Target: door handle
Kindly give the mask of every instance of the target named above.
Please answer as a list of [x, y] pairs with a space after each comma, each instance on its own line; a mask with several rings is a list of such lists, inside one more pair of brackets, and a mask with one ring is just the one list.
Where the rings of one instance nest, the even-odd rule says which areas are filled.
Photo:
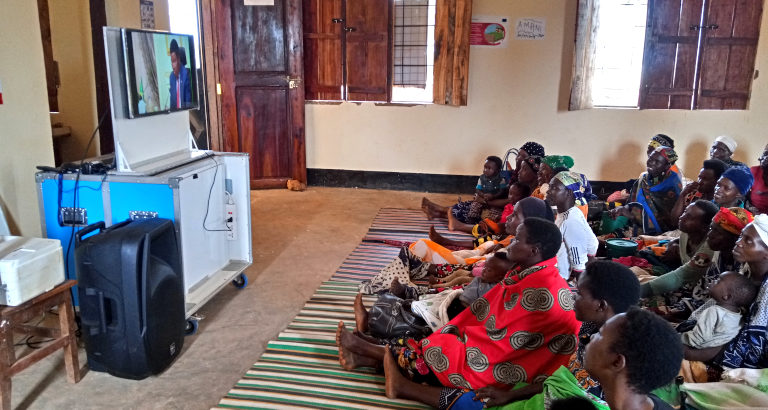
[[344, 22], [344, 19], [342, 18], [332, 18], [331, 21], [335, 24], [339, 24]]
[[354, 27], [346, 27], [344, 30], [347, 32], [352, 32], [356, 31], [356, 28]]

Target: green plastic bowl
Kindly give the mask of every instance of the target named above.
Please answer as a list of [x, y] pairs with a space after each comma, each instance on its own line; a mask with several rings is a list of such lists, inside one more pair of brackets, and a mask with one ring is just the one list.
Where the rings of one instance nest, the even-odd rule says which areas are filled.
[[637, 250], [638, 246], [636, 242], [629, 240], [617, 238], [606, 239], [606, 248], [608, 257], [613, 258], [617, 258], [626, 256], [630, 256], [634, 255]]

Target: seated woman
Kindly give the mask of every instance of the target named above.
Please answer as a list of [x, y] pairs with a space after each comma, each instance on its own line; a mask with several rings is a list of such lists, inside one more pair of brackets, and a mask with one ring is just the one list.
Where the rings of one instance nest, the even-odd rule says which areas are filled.
[[[649, 392], [671, 382], [678, 373], [682, 359], [682, 347], [679, 337], [669, 325], [652, 313], [633, 307], [625, 313], [618, 314], [607, 320], [591, 338], [584, 351], [584, 367], [591, 377], [601, 384], [607, 405], [595, 397], [583, 391], [571, 372], [562, 366], [542, 383], [541, 391], [523, 401], [517, 401], [504, 405], [502, 409], [544, 409], [552, 400], [573, 397], [589, 398], [594, 406], [603, 409], [647, 409], [672, 410], [671, 406]], [[386, 397], [417, 400], [441, 409], [479, 409], [503, 404], [502, 399], [494, 395], [495, 389], [480, 389], [475, 397], [470, 394], [459, 395], [458, 399], [444, 394], [445, 389], [414, 383], [402, 376], [395, 360], [391, 355], [386, 355], [384, 362]], [[518, 389], [530, 389], [528, 385]]]
[[679, 218], [688, 205], [700, 199], [711, 201], [714, 197], [715, 185], [728, 166], [724, 163], [716, 159], [704, 160], [703, 166], [699, 172], [697, 180], [690, 183], [683, 188], [677, 201], [671, 212], [671, 220], [676, 227]]
[[[393, 260], [389, 265], [381, 270], [374, 278], [362, 282], [358, 290], [365, 294], [374, 294], [389, 290], [394, 279], [406, 286], [409, 298], [415, 298], [417, 294], [425, 294], [431, 289], [427, 286], [417, 285], [411, 280], [427, 279], [428, 275], [446, 276], [459, 269], [468, 269], [468, 266], [482, 259], [482, 255], [494, 250], [496, 244], [488, 242], [471, 251], [461, 251], [455, 253], [429, 240], [423, 239], [412, 244], [408, 247], [403, 247], [398, 257]], [[519, 201], [512, 214], [507, 220], [505, 228], [508, 232], [513, 232], [525, 218], [536, 217], [554, 220], [551, 209], [541, 200], [529, 197]]]
[[748, 169], [744, 167], [731, 167], [724, 172], [716, 184], [713, 198], [714, 202], [720, 207], [737, 207], [744, 208], [744, 202], [746, 195], [751, 188], [753, 183], [753, 179], [752, 175]]
[[708, 263], [713, 259], [715, 252], [709, 248], [706, 238], [713, 219], [718, 212], [718, 208], [713, 202], [705, 200], [697, 200], [687, 206], [679, 218], [678, 227], [680, 234], [678, 238], [659, 236], [653, 237], [641, 236], [646, 246], [650, 246], [662, 239], [670, 240], [661, 259], [667, 267], [672, 265], [673, 269], [689, 263], [696, 256], [696, 264], [690, 267], [704, 272], [708, 267]]
[[562, 234], [563, 242], [557, 256], [559, 272], [562, 277], [567, 280], [572, 276], [576, 276], [583, 271], [588, 260], [595, 255], [599, 244], [597, 239], [589, 225], [583, 212], [579, 207], [587, 205], [585, 195], [586, 190], [585, 185], [586, 178], [581, 174], [574, 172], [559, 172], [550, 182], [550, 187], [547, 194], [547, 202], [557, 207], [558, 212], [555, 221]]
[[[518, 182], [522, 183], [528, 186], [532, 192], [532, 196], [543, 200], [545, 196], [539, 188], [540, 184], [538, 174], [542, 162], [542, 157], [534, 156], [530, 156], [521, 163], [520, 170], [518, 174]], [[537, 195], [533, 195], [533, 193], [538, 193]]]
[[768, 368], [768, 215], [760, 214], [748, 225], [744, 229], [733, 250], [733, 254], [736, 260], [746, 265], [751, 279], [759, 288], [757, 297], [750, 307], [745, 317], [745, 322], [737, 336], [723, 347], [719, 346], [701, 349], [685, 348], [685, 355], [686, 359], [706, 362], [711, 361], [716, 365], [722, 368], [754, 368], [761, 369]]
[[665, 304], [672, 307], [673, 311], [679, 312], [685, 316], [702, 305], [707, 299], [708, 293], [707, 289], [718, 279], [721, 273], [738, 268], [734, 262], [732, 252], [735, 243], [745, 226], [752, 221], [752, 215], [747, 211], [741, 208], [721, 208], [712, 220], [706, 241], [709, 249], [715, 252], [710, 255], [707, 251], [698, 253], [687, 263], [678, 268], [642, 285], [641, 290], [641, 297], [647, 297], [666, 294], [670, 292], [678, 292], [673, 295], [667, 295]]
[[549, 187], [549, 182], [555, 174], [564, 171], [568, 171], [574, 166], [574, 161], [572, 157], [568, 156], [555, 155], [551, 155], [543, 158], [537, 174], [539, 187], [531, 195], [535, 197], [542, 198], [546, 196], [546, 193]]
[[713, 143], [710, 149], [710, 157], [713, 159], [718, 159], [724, 162], [730, 167], [738, 166], [739, 167], [746, 167], [746, 164], [736, 161], [731, 158], [737, 146], [737, 142], [732, 137], [726, 136], [718, 136]]
[[540, 144], [532, 141], [529, 141], [521, 146], [515, 159], [516, 163], [515, 169], [511, 171], [510, 183], [518, 182], [518, 176], [522, 161], [526, 159], [530, 156], [537, 156], [542, 157], [546, 156], [544, 147]]
[[427, 382], [433, 385], [468, 388], [512, 386], [520, 382], [530, 382], [551, 373], [566, 363], [578, 345], [576, 335], [580, 326], [573, 311], [574, 300], [568, 286], [558, 273], [554, 258], [561, 242], [559, 230], [552, 222], [537, 218], [526, 218], [517, 230], [515, 239], [508, 249], [508, 256], [517, 266], [498, 284], [438, 331], [420, 341], [406, 340], [404, 346], [388, 347], [370, 343], [346, 330], [340, 321], [337, 336], [340, 362], [343, 368], [350, 370], [360, 366], [378, 366], [392, 353], [397, 354], [397, 362], [414, 380]]
[[[587, 269], [578, 281], [578, 289], [575, 294], [574, 310], [577, 318], [582, 324], [579, 333], [579, 344], [576, 352], [569, 361], [568, 368], [576, 379], [580, 388], [602, 399], [602, 391], [598, 382], [592, 379], [583, 367], [584, 351], [591, 336], [610, 318], [616, 314], [625, 312], [629, 307], [637, 304], [639, 297], [639, 282], [633, 273], [626, 267], [618, 263], [610, 261], [598, 260], [587, 265]], [[526, 400], [543, 392], [545, 382], [535, 382], [522, 388], [500, 389], [489, 387], [477, 390], [477, 396], [488, 399], [486, 406], [495, 406], [512, 402]], [[452, 408], [458, 409], [467, 408], [483, 408], [483, 402], [476, 401], [474, 392], [465, 392], [460, 389], [453, 389], [457, 391], [445, 391], [440, 395], [451, 398]]]
[[758, 159], [759, 165], [750, 168], [754, 181], [754, 182], [748, 197], [750, 208], [753, 213], [768, 213], [768, 145], [766, 145], [761, 155]]
[[673, 173], [670, 169], [677, 159], [677, 155], [672, 148], [660, 146], [650, 155], [647, 161], [647, 171], [641, 175], [631, 190], [629, 200], [638, 204], [642, 211], [638, 214], [632, 212], [628, 204], [611, 210], [612, 217], [623, 216], [635, 221], [642, 229], [642, 234], [658, 234], [672, 230], [673, 225], [671, 219], [671, 211], [677, 201], [681, 188], [681, 180], [679, 174]]

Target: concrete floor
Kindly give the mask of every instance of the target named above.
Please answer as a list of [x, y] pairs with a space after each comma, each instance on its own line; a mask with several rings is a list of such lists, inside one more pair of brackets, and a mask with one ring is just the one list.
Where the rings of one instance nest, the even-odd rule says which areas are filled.
[[[87, 372], [85, 351], [80, 349], [80, 361], [84, 377], [78, 384], [67, 384], [64, 372], [63, 355], [59, 352], [34, 365], [13, 378], [12, 406], [19, 409], [86, 409], [109, 408], [132, 409], [206, 409], [216, 405], [218, 401], [261, 354], [269, 340], [274, 339], [297, 313], [321, 282], [328, 279], [361, 240], [379, 209], [384, 207], [419, 208], [423, 193], [414, 192], [312, 187], [302, 193], [280, 190], [251, 191], [253, 264], [247, 271], [249, 285], [242, 291], [227, 285], [197, 313], [204, 316], [196, 335], [186, 337], [182, 353], [168, 370], [160, 375], [139, 381], [120, 379], [101, 372]], [[430, 199], [447, 204], [456, 200], [456, 194], [426, 194]]]

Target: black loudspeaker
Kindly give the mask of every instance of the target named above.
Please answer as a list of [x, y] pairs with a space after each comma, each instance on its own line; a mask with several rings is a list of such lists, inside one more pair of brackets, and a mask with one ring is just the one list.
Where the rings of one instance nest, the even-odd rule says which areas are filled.
[[[166, 219], [146, 219], [119, 223], [106, 229], [103, 222], [88, 226], [76, 233], [75, 246], [82, 335], [85, 341], [89, 367], [93, 370], [106, 372], [122, 378], [139, 379], [159, 373], [169, 366], [182, 349], [185, 332], [185, 315], [183, 281], [179, 251], [173, 223]], [[88, 237], [84, 237], [97, 231], [101, 231]]]

